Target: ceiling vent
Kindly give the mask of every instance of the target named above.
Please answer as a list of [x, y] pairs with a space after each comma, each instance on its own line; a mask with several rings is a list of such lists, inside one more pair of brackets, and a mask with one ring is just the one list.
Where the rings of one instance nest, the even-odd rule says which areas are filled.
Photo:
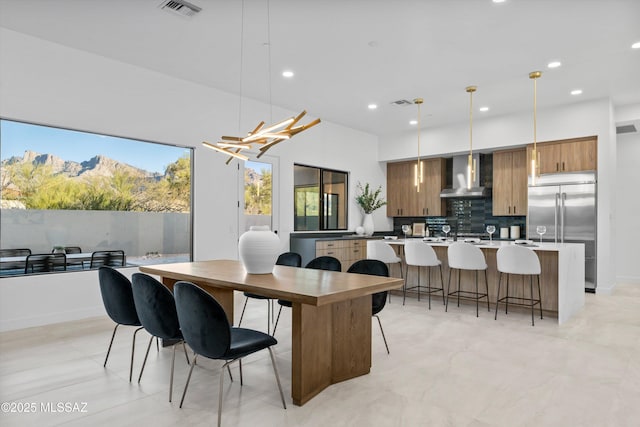
[[637, 130], [634, 124], [628, 124], [630, 125], [625, 125], [617, 126], [616, 129], [616, 134], [620, 134], [633, 133], [637, 132]]
[[178, 15], [185, 17], [191, 17], [202, 10], [201, 8], [197, 6], [183, 0], [167, 0], [160, 4], [160, 8]]
[[391, 102], [392, 105], [401, 106], [406, 106], [415, 104], [411, 101], [405, 99], [401, 99], [396, 101]]

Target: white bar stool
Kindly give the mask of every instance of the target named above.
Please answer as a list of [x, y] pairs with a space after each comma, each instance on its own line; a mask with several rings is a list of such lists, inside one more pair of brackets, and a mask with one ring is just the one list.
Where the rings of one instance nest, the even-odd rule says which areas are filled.
[[[400, 277], [403, 278], [402, 259], [397, 254], [393, 247], [383, 240], [377, 240], [367, 240], [367, 259], [378, 260], [386, 264], [391, 271], [391, 265], [398, 264], [400, 272]], [[391, 294], [389, 291], [388, 296], [389, 302], [391, 298]]]
[[[508, 314], [508, 305], [510, 300], [516, 300], [511, 304], [520, 306], [531, 307], [531, 314], [532, 326], [534, 326], [534, 306], [539, 303], [540, 309], [540, 318], [543, 318], [541, 303], [540, 281], [541, 267], [538, 255], [532, 250], [528, 248], [513, 245], [502, 247], [498, 250], [496, 255], [497, 259], [497, 269], [500, 273], [496, 301], [496, 311], [494, 319], [497, 319], [498, 306], [500, 302], [505, 302], [505, 314]], [[523, 288], [523, 297], [509, 296], [509, 275], [516, 275], [529, 276], [530, 280], [530, 298], [525, 298]], [[503, 274], [507, 274], [506, 285], [506, 296], [500, 298], [500, 288]], [[538, 297], [536, 300], [533, 295], [533, 276], [537, 276], [538, 292]]]
[[[479, 316], [479, 300], [486, 297], [488, 311], [490, 311], [489, 299], [488, 295], [487, 266], [485, 257], [482, 251], [477, 247], [469, 243], [459, 242], [454, 242], [448, 248], [448, 263], [450, 269], [447, 290], [446, 306], [445, 311], [448, 310], [449, 295], [457, 295], [457, 304], [459, 308], [460, 294], [465, 294], [466, 298], [476, 299], [476, 315]], [[475, 282], [476, 288], [475, 292], [471, 291], [460, 291], [460, 280], [461, 270], [475, 270]], [[484, 271], [486, 289], [486, 293], [479, 293], [478, 286], [478, 271]], [[453, 270], [458, 270], [458, 282], [457, 291], [450, 292], [450, 283]]]
[[[435, 292], [442, 292], [443, 304], [445, 304], [445, 298], [443, 285], [442, 264], [432, 247], [426, 243], [420, 240], [410, 240], [406, 242], [404, 247], [406, 268], [405, 277], [405, 282], [403, 290], [403, 305], [404, 305], [407, 291], [413, 289], [417, 289], [418, 293], [418, 301], [420, 301], [420, 294], [421, 288], [424, 288], [428, 294], [429, 304], [429, 309], [431, 309], [431, 294]], [[436, 266], [440, 268], [441, 284], [442, 287], [438, 288], [431, 287], [431, 268]], [[407, 286], [410, 266], [418, 267], [418, 285], [411, 287]], [[426, 287], [423, 287], [420, 282], [420, 275], [421, 267], [427, 267], [428, 283]]]

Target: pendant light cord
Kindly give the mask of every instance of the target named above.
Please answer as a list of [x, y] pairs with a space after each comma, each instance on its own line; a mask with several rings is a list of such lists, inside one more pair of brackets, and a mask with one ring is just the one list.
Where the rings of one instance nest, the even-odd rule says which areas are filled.
[[245, 4], [244, 0], [242, 0], [241, 8], [241, 28], [240, 51], [240, 68], [239, 91], [240, 98], [239, 102], [238, 123], [238, 132], [241, 133], [241, 125], [242, 112], [243, 78], [243, 57], [244, 33], [244, 22]]
[[271, 1], [267, 0], [267, 37], [268, 59], [268, 85], [269, 91], [268, 95], [269, 99], [270, 115], [270, 122], [273, 122], [273, 113], [272, 94], [272, 90], [271, 86], [272, 82], [271, 75], [271, 70], [272, 66], [271, 59], [271, 42], [270, 19], [270, 2]]

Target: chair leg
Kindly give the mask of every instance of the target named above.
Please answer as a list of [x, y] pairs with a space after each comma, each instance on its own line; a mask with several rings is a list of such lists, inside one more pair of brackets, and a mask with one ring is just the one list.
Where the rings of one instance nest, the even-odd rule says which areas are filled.
[[458, 279], [457, 290], [457, 305], [459, 308], [460, 298], [460, 288], [461, 274], [461, 270], [458, 269], [458, 273], [457, 275]]
[[445, 299], [444, 283], [442, 269], [442, 265], [439, 265], [440, 274], [441, 278], [442, 293], [443, 299], [443, 305], [445, 305], [446, 304]]
[[134, 357], [135, 345], [136, 335], [139, 331], [143, 329], [143, 327], [137, 328], [133, 335], [132, 349], [131, 356], [130, 372], [130, 376], [129, 380], [131, 383], [132, 377], [133, 367]]
[[422, 267], [420, 266], [419, 265], [417, 269], [418, 271], [418, 281], [417, 285], [418, 295], [418, 301], [420, 301], [420, 297], [421, 279], [421, 271]]
[[276, 363], [274, 355], [271, 347], [268, 347], [272, 364], [278, 387], [281, 399], [284, 409], [287, 409], [283, 392], [280, 381]]
[[243, 308], [240, 319], [239, 320], [238, 327], [240, 326], [242, 321], [247, 304], [247, 303], [249, 299], [248, 297], [245, 297], [245, 300]]
[[409, 275], [408, 274], [409, 266], [407, 263], [404, 277], [403, 296], [403, 307], [405, 304], [406, 297], [407, 283]]
[[497, 320], [497, 315], [499, 304], [500, 287], [501, 287], [502, 272], [500, 272], [499, 275], [499, 281], [497, 290], [496, 301], [496, 306], [494, 320]]
[[475, 273], [475, 277], [476, 293], [476, 313], [478, 318], [479, 316], [479, 298], [478, 279], [478, 272], [476, 269]]
[[445, 305], [445, 312], [449, 311], [448, 310], [448, 300], [449, 300], [451, 277], [453, 273], [453, 269], [451, 267], [449, 270], [449, 274], [447, 287]]
[[242, 359], [238, 359], [239, 364], [239, 368], [240, 378], [241, 386], [243, 386], [243, 380], [242, 363]]
[[428, 308], [430, 311], [431, 307], [431, 276], [430, 271], [431, 273], [431, 268], [429, 265], [427, 268], [427, 272], [428, 278], [427, 276], [428, 290]]
[[111, 350], [114, 339], [117, 329], [120, 324], [116, 324], [116, 325], [114, 328], [111, 339], [108, 349], [103, 366], [104, 367], [106, 367], [107, 361], [110, 354], [110, 350]]
[[489, 295], [488, 284], [487, 272], [485, 268], [484, 272], [485, 278], [485, 283], [486, 291], [487, 295], [486, 296], [488, 312], [492, 311], [490, 309]]
[[376, 317], [378, 321], [379, 325], [382, 335], [385, 345], [386, 349], [388, 354], [390, 354], [387, 342], [382, 325], [380, 319], [378, 315], [374, 315], [374, 317]]
[[156, 338], [156, 342], [157, 352], [159, 352], [159, 340], [157, 336]]
[[537, 275], [538, 292], [539, 298], [540, 304], [539, 302], [540, 315], [541, 317], [539, 318], [543, 319], [542, 302], [541, 298], [540, 281], [540, 275]]
[[143, 372], [146, 365], [146, 363], [148, 356], [149, 351], [154, 338], [154, 336], [151, 336], [149, 341], [148, 345], [143, 362], [139, 376], [138, 381], [138, 383], [140, 383]]
[[221, 420], [222, 404], [224, 376], [223, 372], [224, 368], [229, 366], [228, 365], [232, 362], [226, 362], [222, 367], [220, 373], [219, 394], [218, 418], [218, 427], [222, 426], [221, 425]]
[[194, 353], [194, 358], [190, 368], [189, 372], [185, 386], [180, 403], [179, 408], [182, 408], [183, 404], [186, 394], [190, 380], [194, 366], [196, 365], [197, 356], [198, 355]]
[[281, 305], [279, 309], [275, 324], [272, 332], [272, 336], [275, 336], [275, 332], [277, 328], [278, 324], [282, 309], [283, 306]]
[[506, 278], [506, 290], [505, 309], [505, 314], [508, 314], [508, 307], [509, 289], [509, 273], [507, 273]]
[[173, 347], [172, 358], [171, 368], [170, 379], [169, 402], [173, 401], [172, 400], [172, 396], [173, 384], [174, 377], [175, 357], [176, 347], [177, 343], [172, 346]]
[[190, 363], [186, 348], [185, 342], [183, 339], [182, 344], [183, 348], [186, 359], [188, 364], [190, 364]]
[[533, 285], [533, 277], [531, 274], [530, 279], [530, 286], [531, 306], [531, 310], [532, 326], [534, 326], [534, 304]]

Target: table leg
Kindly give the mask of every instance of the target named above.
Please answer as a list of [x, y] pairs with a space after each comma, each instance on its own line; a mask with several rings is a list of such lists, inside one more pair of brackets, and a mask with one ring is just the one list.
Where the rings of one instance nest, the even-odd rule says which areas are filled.
[[293, 303], [292, 324], [292, 397], [294, 404], [301, 406], [330, 385], [345, 380], [369, 373], [371, 365], [371, 295], [327, 305], [315, 306], [297, 303]]

